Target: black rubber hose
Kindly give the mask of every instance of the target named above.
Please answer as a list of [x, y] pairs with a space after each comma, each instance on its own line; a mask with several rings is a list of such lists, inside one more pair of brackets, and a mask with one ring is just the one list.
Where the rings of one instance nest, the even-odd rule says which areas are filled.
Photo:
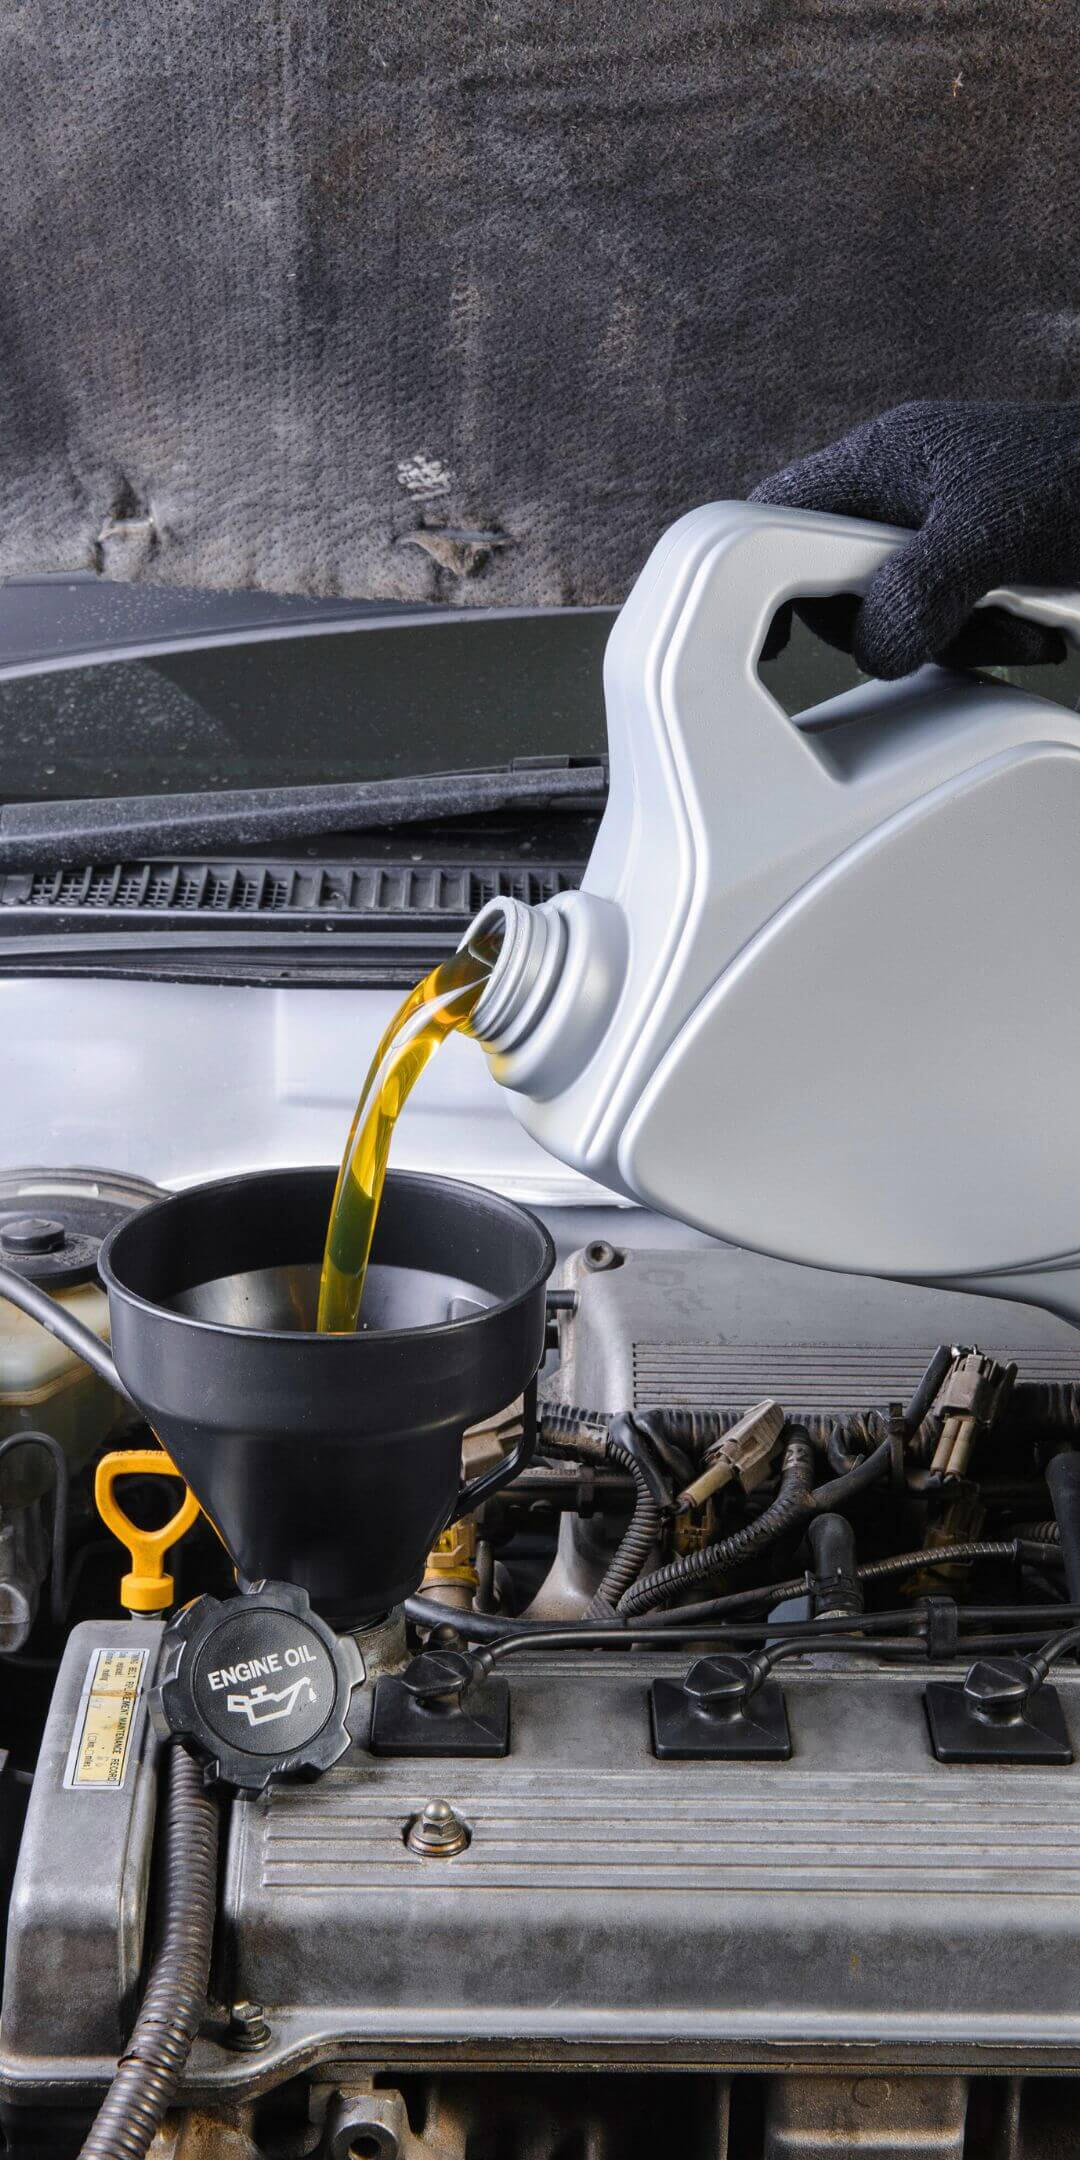
[[780, 1488], [775, 1498], [755, 1521], [708, 1547], [680, 1556], [637, 1581], [622, 1595], [617, 1610], [628, 1619], [669, 1602], [685, 1589], [696, 1587], [750, 1559], [807, 1518], [812, 1506], [813, 1453], [809, 1439], [798, 1427], [790, 1429], [784, 1453]]
[[10, 1435], [0, 1442], [0, 1463], [11, 1452], [21, 1447], [34, 1446], [48, 1455], [52, 1465], [54, 1485], [52, 1517], [52, 1548], [50, 1610], [52, 1620], [56, 1626], [62, 1625], [66, 1609], [66, 1560], [70, 1465], [63, 1449], [53, 1435], [39, 1430], [27, 1430]]
[[841, 1475], [817, 1488], [810, 1496], [810, 1506], [815, 1514], [833, 1512], [870, 1487], [889, 1471], [893, 1450], [893, 1441], [890, 1435], [870, 1454], [858, 1461]]
[[928, 1548], [921, 1552], [892, 1556], [860, 1566], [858, 1572], [860, 1581], [874, 1581], [888, 1578], [897, 1574], [917, 1572], [920, 1565], [936, 1566], [944, 1563], [966, 1564], [988, 1559], [1010, 1559], [1017, 1564], [1027, 1557], [1019, 1540], [967, 1540], [948, 1545]]
[[949, 1345], [939, 1345], [928, 1364], [907, 1406], [904, 1417], [905, 1428], [909, 1434], [914, 1434], [925, 1419], [951, 1365], [953, 1353]]
[[617, 1425], [609, 1432], [591, 1430], [565, 1431], [561, 1424], [553, 1430], [541, 1419], [541, 1444], [553, 1452], [577, 1455], [591, 1461], [610, 1461], [631, 1474], [636, 1492], [632, 1517], [601, 1582], [582, 1615], [588, 1620], [610, 1616], [623, 1592], [638, 1576], [655, 1544], [660, 1524], [660, 1509], [641, 1463], [619, 1443]]
[[[614, 1606], [629, 1616], [665, 1600], [651, 1597], [643, 1608], [629, 1594], [654, 1543], [659, 1527], [659, 1514], [639, 1482], [634, 1518], [600, 1587], [586, 1611], [586, 1618], [601, 1617]], [[741, 1551], [742, 1559], [759, 1550], [790, 1525], [783, 1484], [775, 1502], [755, 1522], [729, 1539], [671, 1563], [682, 1583], [699, 1583], [737, 1563], [734, 1555], [740, 1539], [753, 1538]], [[799, 1512], [830, 1514], [874, 1485], [890, 1468], [894, 1444], [890, 1435], [874, 1451], [838, 1477], [808, 1494], [789, 1519], [797, 1521]], [[606, 1440], [607, 1454], [633, 1468], [632, 1461], [617, 1449], [618, 1423]], [[666, 1573], [662, 1568], [643, 1580], [654, 1585]], [[694, 1573], [685, 1572], [684, 1559], [694, 1562]]]
[[813, 1562], [812, 1607], [814, 1616], [839, 1614], [848, 1617], [863, 1613], [864, 1602], [857, 1572], [857, 1552], [854, 1531], [845, 1517], [834, 1513], [821, 1513], [811, 1518], [807, 1534]]
[[[1047, 1559], [1052, 1549], [1043, 1544], [1012, 1540], [967, 1541], [915, 1551], [860, 1565], [856, 1571], [857, 1581], [865, 1582], [941, 1566], [990, 1560], [1007, 1561], [1016, 1566], [1028, 1559]], [[808, 1580], [805, 1574], [665, 1611], [654, 1611], [645, 1616], [648, 1629], [659, 1631], [726, 1620], [730, 1616], [751, 1612], [757, 1605], [767, 1608], [808, 1591]], [[404, 1611], [409, 1622], [426, 1629], [449, 1627], [469, 1640], [498, 1641], [508, 1634], [528, 1633], [541, 1639], [572, 1624], [566, 1621], [528, 1621], [464, 1611], [418, 1596], [405, 1600]], [[1023, 1613], [1023, 1607], [978, 1608], [979, 1615]]]
[[826, 1445], [826, 1458], [835, 1475], [842, 1475], [856, 1467], [860, 1457], [850, 1452], [846, 1446], [843, 1425], [838, 1421], [833, 1427]]
[[562, 1632], [568, 1625], [581, 1623], [565, 1621], [539, 1621], [459, 1609], [429, 1598], [416, 1595], [405, 1600], [403, 1609], [407, 1620], [417, 1627], [429, 1630], [450, 1628], [466, 1640], [481, 1642], [500, 1641], [510, 1634], [526, 1633], [541, 1638], [554, 1632]]
[[707, 1449], [722, 1438], [732, 1422], [727, 1414], [672, 1406], [655, 1406], [648, 1409], [638, 1409], [619, 1418], [616, 1423], [620, 1428], [628, 1425], [648, 1446], [654, 1460], [662, 1466], [672, 1494], [680, 1493], [698, 1475]]
[[120, 1379], [108, 1348], [92, 1331], [74, 1317], [65, 1306], [11, 1268], [0, 1265], [0, 1294], [44, 1327], [87, 1364], [128, 1402], [132, 1400]]
[[[1053, 1548], [1011, 1539], [1007, 1540], [962, 1541], [940, 1547], [926, 1548], [859, 1565], [856, 1571], [857, 1581], [865, 1583], [920, 1571], [925, 1568], [1001, 1559], [1017, 1565], [1028, 1559], [1048, 1558]], [[651, 1624], [662, 1630], [670, 1625], [699, 1621], [705, 1624], [761, 1606], [765, 1609], [808, 1591], [808, 1578], [804, 1575], [725, 1594], [721, 1597], [650, 1615]]]
[[1041, 1419], [1052, 1425], [1073, 1426], [1080, 1424], [1080, 1385], [1074, 1382], [1040, 1383], [1021, 1383], [1014, 1390], [1015, 1408], [1029, 1418]]
[[1070, 1603], [1080, 1603], [1080, 1452], [1059, 1452], [1047, 1463], [1045, 1475], [1058, 1528]]
[[[818, 1650], [884, 1651], [918, 1649], [925, 1655], [924, 1624], [919, 1614], [890, 1616], [889, 1627], [902, 1626], [904, 1634], [884, 1635], [860, 1626], [860, 1633], [852, 1637], [848, 1620], [797, 1623], [799, 1633], [771, 1639], [769, 1660], [785, 1652], [786, 1656]], [[641, 1625], [620, 1627], [569, 1624], [553, 1632], [546, 1647], [550, 1650], [589, 1648], [620, 1648], [637, 1643], [652, 1646], [655, 1639], [653, 1631]], [[474, 1662], [478, 1673], [488, 1674], [509, 1655], [536, 1648], [530, 1638], [515, 1633], [506, 1635], [501, 1643], [479, 1653]], [[684, 1639], [707, 1643], [718, 1631], [685, 1628], [671, 1631], [664, 1641], [674, 1644]], [[722, 1642], [732, 1642], [732, 1631], [724, 1631]], [[743, 1629], [734, 1632], [744, 1637], [750, 1631]]]
[[219, 1815], [216, 1801], [205, 1789], [200, 1768], [178, 1743], [168, 1747], [165, 1764], [166, 1795], [159, 1883], [160, 1929], [145, 1993], [127, 2049], [82, 2149], [80, 2160], [145, 2160], [156, 2132], [172, 2102], [206, 2005], [217, 1894]]
[[655, 1546], [660, 1526], [660, 1510], [640, 1467], [614, 1440], [609, 1438], [607, 1448], [608, 1456], [622, 1467], [629, 1469], [635, 1480], [635, 1502], [630, 1522], [596, 1592], [586, 1608], [585, 1618], [601, 1617], [614, 1611], [622, 1595], [639, 1576]]
[[1045, 1679], [1053, 1664], [1080, 1645], [1080, 1626], [1075, 1625], [1068, 1628], [1049, 1643], [1044, 1646], [1040, 1654], [1031, 1661], [1033, 1674], [1037, 1681], [1041, 1683]]

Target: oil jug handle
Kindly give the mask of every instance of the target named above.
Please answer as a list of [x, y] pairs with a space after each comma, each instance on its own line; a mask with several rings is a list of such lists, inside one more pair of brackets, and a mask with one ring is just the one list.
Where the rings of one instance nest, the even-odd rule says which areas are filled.
[[[640, 804], [647, 803], [648, 872], [653, 890], [658, 869], [669, 863], [677, 885], [693, 852], [687, 821], [685, 771], [694, 775], [694, 796], [722, 797], [727, 885], [759, 872], [763, 806], [768, 805], [772, 852], [778, 857], [817, 824], [836, 783], [805, 712], [793, 721], [762, 680], [757, 663], [775, 614], [788, 601], [864, 592], [876, 572], [912, 535], [895, 527], [793, 508], [729, 500], [704, 505], [681, 518], [658, 542], [613, 625], [604, 665], [611, 780], [607, 814], [600, 828], [584, 885], [601, 894], [623, 894], [639, 876]], [[999, 606], [1058, 628], [1080, 642], [1080, 593], [1019, 587], [996, 588], [978, 604]], [[656, 896], [654, 932], [640, 913], [635, 927], [648, 944], [669, 942], [666, 925], [678, 907], [678, 892]]]
[[457, 1521], [464, 1515], [472, 1512], [483, 1501], [512, 1481], [532, 1461], [537, 1441], [537, 1381], [535, 1375], [523, 1391], [522, 1433], [510, 1455], [487, 1471], [461, 1486], [450, 1521]]
[[1073, 644], [1080, 644], [1080, 592], [1069, 589], [1004, 586], [993, 590], [977, 603], [978, 607], [1000, 607], [1011, 613], [1059, 629]]
[[[676, 563], [698, 569], [709, 555], [726, 556], [721, 576], [726, 622], [732, 629], [741, 622], [755, 660], [775, 613], [786, 600], [862, 592], [888, 557], [911, 541], [910, 531], [883, 524], [781, 506], [731, 501], [707, 505], [683, 518], [658, 545], [647, 571], [660, 567], [669, 579]], [[986, 593], [976, 605], [1003, 608], [1016, 615], [1056, 628], [1080, 644], [1080, 591], [1005, 584]], [[664, 562], [673, 540], [676, 547]]]

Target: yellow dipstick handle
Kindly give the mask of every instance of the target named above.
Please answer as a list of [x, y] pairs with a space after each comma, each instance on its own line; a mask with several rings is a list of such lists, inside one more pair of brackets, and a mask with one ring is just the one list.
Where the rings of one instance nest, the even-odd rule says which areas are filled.
[[200, 1512], [198, 1500], [185, 1483], [184, 1497], [176, 1513], [161, 1527], [147, 1531], [133, 1523], [120, 1506], [113, 1488], [120, 1477], [135, 1474], [181, 1478], [169, 1456], [160, 1447], [110, 1452], [97, 1465], [94, 1496], [101, 1519], [128, 1550], [133, 1565], [120, 1584], [120, 1603], [131, 1612], [146, 1613], [167, 1609], [174, 1600], [174, 1581], [162, 1564], [166, 1554], [192, 1527]]

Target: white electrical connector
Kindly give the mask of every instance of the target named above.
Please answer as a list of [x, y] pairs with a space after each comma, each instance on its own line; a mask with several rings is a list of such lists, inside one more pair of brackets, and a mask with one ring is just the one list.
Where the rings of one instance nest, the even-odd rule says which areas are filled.
[[965, 1475], [979, 1429], [991, 1426], [1015, 1381], [1016, 1365], [1004, 1366], [975, 1349], [958, 1349], [931, 1408], [931, 1414], [943, 1420], [930, 1469], [947, 1479], [959, 1479]]
[[747, 1411], [719, 1441], [713, 1443], [707, 1451], [705, 1469], [679, 1496], [680, 1508], [698, 1507], [730, 1482], [737, 1481], [745, 1494], [751, 1492], [767, 1475], [785, 1423], [785, 1414], [781, 1405], [773, 1399], [765, 1399]]

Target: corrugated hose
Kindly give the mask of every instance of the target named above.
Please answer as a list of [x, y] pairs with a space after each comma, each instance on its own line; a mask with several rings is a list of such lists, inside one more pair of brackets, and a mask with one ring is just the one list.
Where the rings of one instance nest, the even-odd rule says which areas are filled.
[[127, 2047], [118, 2064], [116, 2074], [81, 2151], [81, 2160], [145, 2160], [157, 2129], [170, 2106], [205, 2010], [217, 1897], [219, 1814], [217, 1801], [204, 1788], [201, 1770], [178, 1743], [168, 1747], [165, 1766], [166, 1793], [158, 1883], [160, 1926], [143, 2000]]
[[610, 1432], [597, 1425], [571, 1427], [567, 1421], [541, 1417], [541, 1444], [551, 1452], [572, 1454], [591, 1461], [607, 1461], [628, 1472], [634, 1480], [635, 1498], [632, 1517], [599, 1585], [583, 1614], [586, 1620], [611, 1616], [622, 1594], [636, 1578], [652, 1550], [659, 1532], [661, 1509], [640, 1463], [618, 1440], [618, 1425]]
[[798, 1428], [791, 1428], [785, 1447], [779, 1491], [769, 1506], [752, 1523], [709, 1546], [681, 1556], [635, 1582], [622, 1596], [617, 1609], [621, 1617], [632, 1618], [664, 1604], [684, 1590], [704, 1583], [753, 1557], [800, 1523], [812, 1512], [813, 1452], [809, 1438]]

